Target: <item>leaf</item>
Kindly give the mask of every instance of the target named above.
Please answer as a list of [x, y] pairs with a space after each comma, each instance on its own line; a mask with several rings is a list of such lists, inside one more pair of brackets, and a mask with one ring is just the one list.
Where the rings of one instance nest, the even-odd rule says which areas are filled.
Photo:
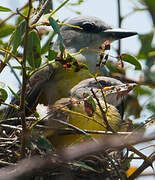
[[12, 10], [6, 7], [2, 6], [0, 6], [0, 11], [7, 12], [13, 11]]
[[5, 101], [8, 97], [7, 91], [5, 89], [1, 88], [0, 89], [0, 101], [5, 102]]
[[40, 40], [37, 32], [36, 31], [32, 31], [28, 34], [27, 49], [27, 60], [30, 66], [34, 68], [38, 68], [41, 64], [41, 49]]
[[56, 33], [58, 34], [58, 38], [60, 43], [60, 50], [63, 54], [63, 52], [65, 48], [64, 49], [64, 44], [63, 39], [60, 33], [60, 28], [57, 22], [51, 17], [49, 19], [50, 24], [55, 32]]
[[105, 70], [104, 70], [107, 75], [108, 75], [110, 71], [111, 74], [115, 73], [119, 73], [123, 75], [125, 75], [125, 69], [124, 68], [118, 69], [117, 65], [118, 64], [111, 61], [107, 61], [106, 63], [106, 67]]
[[[52, 0], [50, 0], [44, 11], [44, 14], [50, 13], [50, 10], [53, 10], [53, 4]], [[45, 1], [46, 0], [42, 0], [42, 5], [44, 5]]]
[[129, 54], [123, 54], [120, 56], [121, 60], [122, 60], [131, 64], [135, 66], [135, 70], [141, 70], [142, 69], [141, 65], [137, 59], [137, 58]]
[[150, 53], [149, 51], [149, 56], [151, 57], [155, 57], [155, 51], [151, 51]]
[[49, 62], [50, 61], [54, 60], [57, 56], [58, 52], [57, 52], [53, 50], [49, 50], [48, 55]]
[[12, 94], [19, 100], [20, 100], [20, 96], [16, 93], [9, 87], [8, 87]]
[[87, 165], [83, 162], [74, 162], [73, 164], [74, 166], [82, 168], [86, 170], [91, 171], [98, 173], [101, 173], [97, 171], [93, 168], [92, 167]]
[[29, 138], [27, 144], [28, 142], [28, 146], [32, 148], [32, 147], [34, 148], [38, 147], [36, 148], [47, 152], [51, 152], [52, 146], [51, 148], [51, 143], [43, 136], [41, 136], [37, 134], [32, 134], [31, 138]]
[[51, 42], [53, 39], [55, 35], [55, 32], [54, 32], [49, 36], [48, 37], [47, 42], [46, 40], [41, 50], [41, 54], [45, 54], [51, 47], [52, 46]]
[[13, 53], [16, 54], [17, 49], [21, 43], [23, 38], [24, 32], [25, 32], [26, 22], [24, 21], [22, 22], [21, 23], [21, 24], [17, 26], [14, 37], [13, 42]]
[[[9, 35], [14, 31], [15, 27], [15, 26], [9, 24], [3, 23], [4, 24], [0, 25], [0, 38], [1, 38], [5, 37]], [[1, 22], [1, 21], [0, 20], [0, 22]]]
[[154, 32], [152, 32], [147, 34], [141, 35], [139, 35], [139, 38], [141, 42], [141, 48], [139, 52], [137, 57], [139, 58], [137, 59], [146, 59], [152, 47], [152, 43], [154, 35]]
[[78, 0], [78, 2], [74, 3], [70, 3], [71, 6], [75, 6], [80, 5], [85, 1], [83, 0]]

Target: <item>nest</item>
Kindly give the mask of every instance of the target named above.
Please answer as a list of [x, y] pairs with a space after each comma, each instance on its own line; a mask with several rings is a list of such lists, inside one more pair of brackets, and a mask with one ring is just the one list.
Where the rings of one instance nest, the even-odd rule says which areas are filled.
[[[40, 179], [45, 180], [51, 179], [54, 180], [64, 179], [83, 180], [89, 178], [90, 180], [111, 179], [127, 179], [126, 170], [130, 167], [128, 151], [126, 151], [122, 148], [111, 148], [107, 147], [100, 151], [92, 153], [88, 151], [91, 149], [91, 141], [86, 143], [82, 143], [84, 147], [85, 151], [79, 147], [78, 153], [75, 152], [74, 158], [68, 158], [67, 155], [65, 157], [65, 148], [60, 150], [56, 150], [48, 139], [44, 136], [44, 132], [47, 127], [43, 125], [37, 125], [32, 131], [28, 131], [26, 135], [27, 142], [26, 145], [26, 159], [20, 161], [21, 157], [21, 126], [17, 125], [17, 121], [13, 118], [11, 119], [15, 121], [16, 126], [7, 124], [8, 123], [2, 124], [1, 122], [0, 155], [0, 164], [1, 170], [6, 168], [11, 167], [11, 170], [5, 174], [5, 177], [12, 178], [10, 172], [14, 172], [16, 168], [16, 179], [22, 179], [26, 177], [29, 179], [36, 180]], [[35, 118], [28, 118], [29, 127], [34, 119]], [[68, 154], [73, 153], [72, 149], [68, 149]], [[108, 139], [108, 135], [104, 138]], [[37, 160], [33, 158], [37, 156]], [[76, 155], [80, 153], [80, 156]], [[111, 133], [109, 136], [111, 137]]]

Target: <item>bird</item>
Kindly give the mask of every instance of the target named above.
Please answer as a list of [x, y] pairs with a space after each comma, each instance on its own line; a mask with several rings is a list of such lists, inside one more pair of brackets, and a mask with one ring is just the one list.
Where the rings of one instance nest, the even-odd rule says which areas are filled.
[[[62, 37], [66, 53], [70, 53], [74, 55], [78, 62], [86, 64], [88, 68], [90, 73], [95, 74], [96, 72], [96, 67], [98, 52], [82, 51], [81, 53], [77, 53], [82, 49], [87, 47], [88, 48], [95, 49], [99, 50], [99, 46], [107, 40], [110, 42], [135, 35], [138, 33], [130, 30], [123, 29], [119, 29], [112, 28], [104, 23], [101, 19], [96, 17], [90, 16], [80, 16], [73, 18], [66, 22], [69, 26], [62, 26], [60, 29], [60, 33]], [[34, 111], [38, 103], [47, 105], [51, 105], [61, 98], [67, 96], [69, 90], [75, 85], [82, 80], [89, 78], [89, 74], [85, 69], [81, 69], [77, 72], [73, 72], [66, 69], [63, 66], [60, 62], [56, 60], [34, 73], [28, 81], [26, 88], [26, 96], [25, 101], [26, 99], [25, 115], [27, 116], [31, 115]], [[10, 107], [8, 107], [3, 118], [7, 119], [13, 117], [18, 117], [20, 112]], [[19, 105], [19, 98], [13, 97], [11, 101], [11, 104]], [[54, 44], [54, 50], [59, 52], [59, 37]], [[18, 96], [22, 92], [19, 89]]]
[[[88, 93], [92, 95], [91, 89], [93, 88], [94, 92], [95, 91], [98, 98], [103, 98], [102, 92], [98, 90], [105, 87], [107, 88], [107, 86], [111, 88], [117, 86], [117, 89], [121, 88], [122, 90], [117, 91], [112, 90], [112, 92], [108, 90], [108, 94], [106, 94], [106, 101], [110, 104], [114, 105], [118, 109], [121, 116], [123, 119], [125, 109], [124, 104], [124, 99], [130, 90], [135, 86], [136, 86], [136, 83], [132, 83], [126, 84], [121, 82], [120, 80], [113, 78], [102, 76], [98, 76], [96, 79], [92, 78], [86, 79], [80, 82], [76, 85], [69, 91], [69, 95], [78, 99], [83, 99], [83, 92]], [[125, 88], [122, 88], [123, 87]]]
[[[97, 79], [91, 78], [82, 81], [75, 86], [70, 90], [70, 97], [66, 98], [62, 98], [54, 103], [56, 104], [49, 107], [48, 120], [48, 126], [55, 129], [47, 131], [47, 136], [53, 146], [57, 149], [67, 146], [72, 145], [84, 140], [85, 138], [87, 139], [100, 137], [102, 135], [94, 134], [78, 134], [77, 129], [83, 131], [83, 130], [92, 131], [107, 131], [109, 130], [115, 133], [118, 131], [124, 131], [128, 130], [128, 126], [129, 126], [128, 122], [124, 122], [121, 117], [120, 113], [116, 107], [120, 103], [122, 98], [126, 96], [136, 85], [135, 83], [128, 83], [126, 84], [116, 79], [108, 77], [99, 76]], [[68, 123], [73, 126], [74, 131], [67, 131], [69, 126], [61, 122]], [[105, 98], [101, 92], [101, 90], [103, 91]], [[75, 127], [77, 128], [75, 132]]]

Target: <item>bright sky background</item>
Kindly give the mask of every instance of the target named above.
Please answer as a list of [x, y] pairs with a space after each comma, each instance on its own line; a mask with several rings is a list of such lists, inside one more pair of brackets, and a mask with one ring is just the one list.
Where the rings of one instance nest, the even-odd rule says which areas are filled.
[[[75, 7], [77, 8], [73, 7], [72, 9], [82, 12], [82, 15], [86, 15], [95, 16], [100, 18], [113, 27], [118, 27], [117, 5], [117, 1], [115, 0], [85, 0], [85, 1], [82, 5]], [[136, 31], [140, 34], [142, 34], [150, 32], [152, 28], [152, 22], [150, 16], [147, 11], [141, 11], [133, 14], [124, 19], [122, 26], [124, 28]], [[131, 54], [136, 54], [140, 48], [140, 44], [138, 40], [138, 36], [132, 36], [134, 37], [127, 38], [123, 40], [122, 41], [122, 52], [126, 53], [128, 52]], [[11, 87], [13, 87], [16, 92], [18, 88], [18, 83], [14, 77], [14, 76], [10, 77], [9, 69], [7, 67], [2, 73], [0, 77], [0, 81], [4, 82]], [[121, 14], [124, 16], [131, 12], [137, 3], [139, 5], [136, 0], [122, 0], [121, 3]], [[1, 0], [0, 5], [5, 6], [10, 8], [14, 11], [18, 8], [22, 7], [27, 1], [25, 0]], [[72, 10], [69, 10], [72, 8], [63, 8], [56, 14], [59, 16], [60, 20], [77, 16]], [[4, 13], [0, 12], [1, 14], [1, 18], [7, 17], [10, 13]], [[133, 78], [135, 75], [135, 70], [134, 73], [131, 69], [128, 73], [130, 74], [130, 78], [133, 74]], [[58, 7], [59, 3], [55, 0], [53, 0], [54, 2], [54, 8]], [[115, 47], [117, 44], [117, 42], [115, 42], [111, 45]], [[70, 2], [77, 2], [74, 0], [70, 0]], [[8, 22], [12, 22], [15, 20], [13, 19], [12, 19]], [[154, 180], [150, 176], [149, 180]], [[139, 178], [139, 180], [145, 179], [143, 178]], [[132, 2], [136, 3], [135, 4], [134, 6]], [[137, 71], [137, 77], [139, 73]], [[8, 76], [5, 75], [7, 74]]]

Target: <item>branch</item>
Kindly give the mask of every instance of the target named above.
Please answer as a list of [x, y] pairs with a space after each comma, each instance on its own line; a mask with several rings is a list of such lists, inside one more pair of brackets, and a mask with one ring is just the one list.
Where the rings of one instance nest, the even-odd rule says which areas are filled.
[[43, 6], [39, 12], [37, 16], [31, 24], [32, 25], [38, 22], [39, 18], [40, 19], [44, 12], [47, 6], [51, 0], [46, 0], [46, 1]]
[[26, 137], [27, 131], [25, 115], [25, 100], [26, 86], [27, 82], [26, 73], [26, 60], [27, 46], [27, 42], [29, 30], [29, 22], [32, 6], [32, 2], [33, 1], [29, 0], [29, 9], [28, 14], [25, 20], [26, 20], [26, 29], [24, 39], [24, 44], [23, 42], [24, 46], [23, 59], [21, 66], [22, 64], [22, 87], [21, 94], [20, 105], [21, 117], [21, 121], [23, 132], [22, 130], [21, 146], [21, 158], [24, 158], [25, 157], [26, 149]]
[[[122, 23], [121, 10], [120, 0], [117, 0], [118, 14], [118, 23], [120, 29]], [[119, 40], [118, 43], [118, 51], [117, 49], [118, 55], [121, 54], [121, 40]]]
[[104, 121], [107, 127], [107, 130], [109, 130], [113, 132], [114, 134], [115, 132], [109, 124], [106, 116], [106, 112], [104, 112], [102, 107], [99, 101], [99, 100], [95, 94], [92, 88], [91, 91], [93, 95], [93, 96], [96, 100], [99, 108], [102, 114], [103, 118]]

